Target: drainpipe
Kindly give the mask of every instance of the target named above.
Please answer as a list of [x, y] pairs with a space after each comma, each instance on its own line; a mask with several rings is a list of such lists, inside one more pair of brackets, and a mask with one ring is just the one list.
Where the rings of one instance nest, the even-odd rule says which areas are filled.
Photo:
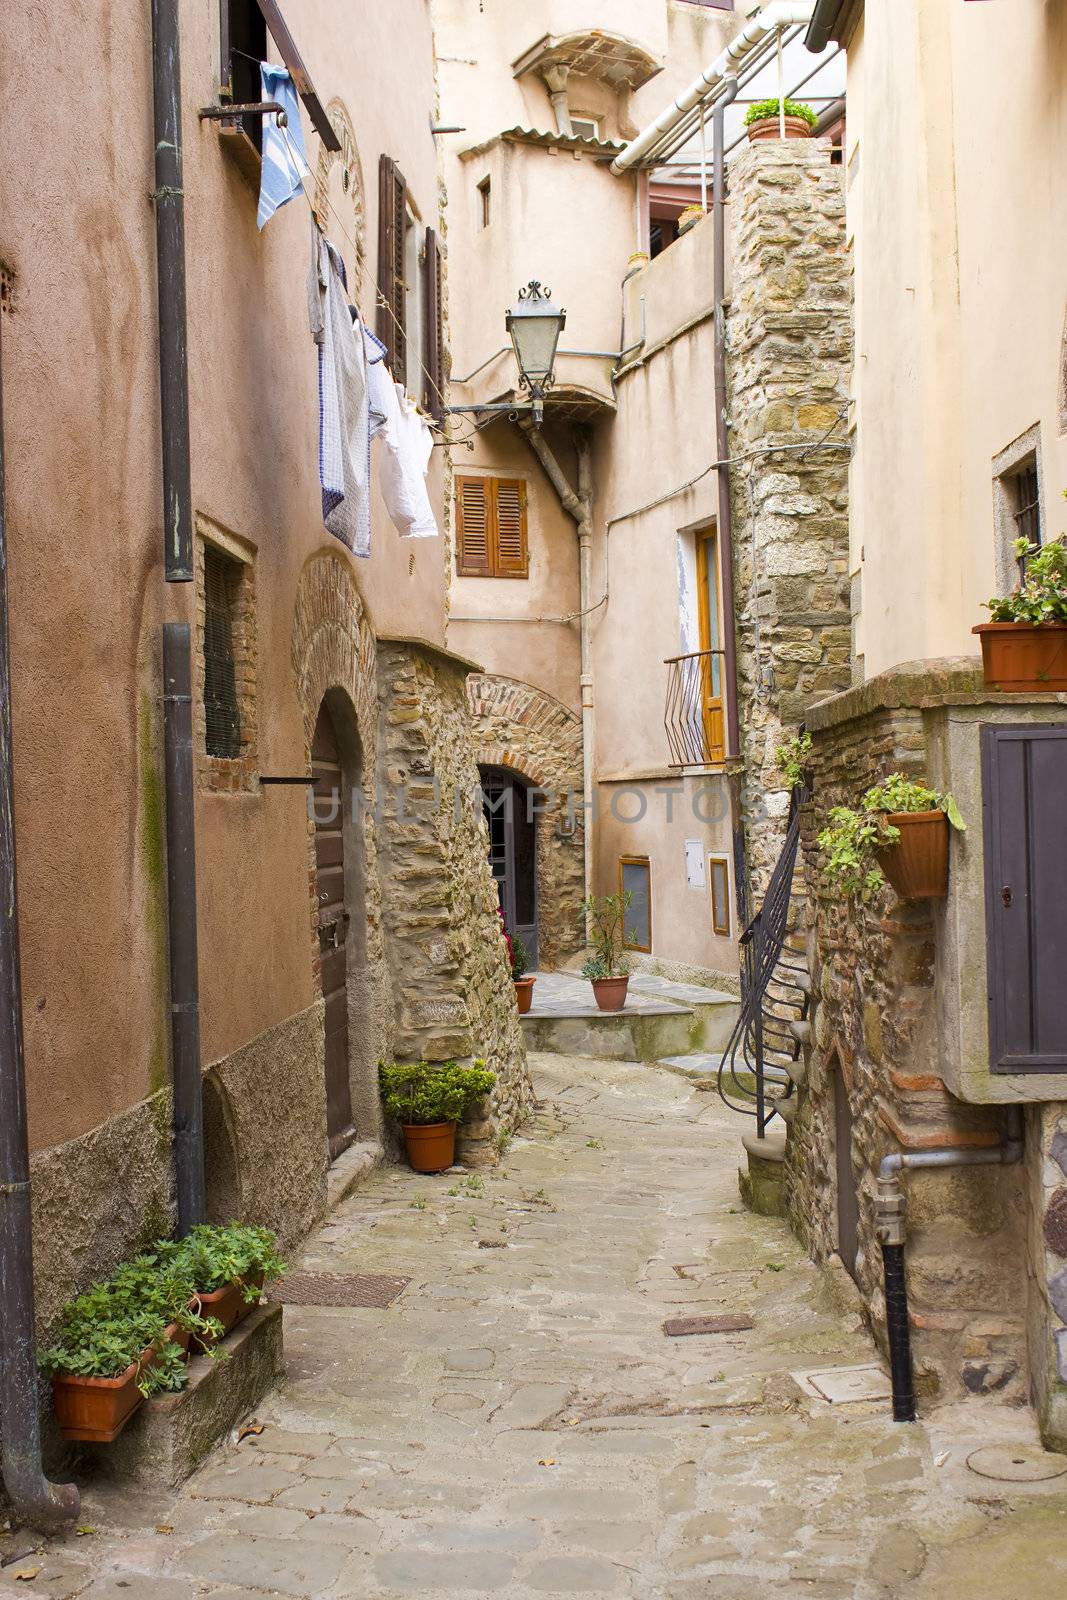
[[[179, 1236], [204, 1219], [204, 1185], [196, 918], [194, 782], [191, 728], [191, 633], [187, 623], [166, 623], [163, 632], [164, 719], [174, 1163]], [[161, 438], [164, 509], [164, 565], [166, 582], [190, 583], [194, 577], [189, 426], [186, 284], [181, 134], [180, 44], [177, 0], [152, 0], [152, 23]]]
[[[554, 453], [539, 429], [524, 418], [519, 425], [549, 478], [563, 508], [576, 522], [579, 546], [580, 691], [582, 712], [583, 760], [584, 868], [587, 895], [592, 893], [594, 852], [593, 787], [594, 706], [591, 639], [592, 611], [597, 608], [590, 605], [592, 571], [593, 491], [591, 441], [584, 429], [575, 429], [573, 434], [578, 466], [578, 492], [571, 487]], [[585, 932], [589, 936], [589, 915]]]
[[916, 1413], [910, 1343], [910, 1332], [904, 1261], [906, 1200], [900, 1176], [903, 1170], [940, 1169], [973, 1166], [1017, 1164], [1022, 1159], [1024, 1147], [1022, 1113], [1019, 1107], [1008, 1107], [1008, 1136], [1000, 1146], [984, 1149], [947, 1148], [930, 1151], [889, 1153], [880, 1162], [877, 1184], [875, 1231], [882, 1249], [891, 1376], [893, 1417], [898, 1422], [915, 1421]]
[[[733, 533], [728, 432], [725, 327], [725, 153], [724, 110], [738, 95], [738, 79], [734, 77], [727, 79], [713, 114], [713, 288], [714, 310], [714, 383], [716, 414], [716, 454], [719, 465], [717, 472], [718, 515], [723, 619], [723, 669], [727, 691], [726, 739], [728, 756], [737, 762], [741, 754], [738, 709]], [[742, 772], [736, 767], [727, 775], [731, 802], [733, 866], [739, 918], [743, 926], [749, 919], [750, 901], [745, 843]]]
[[78, 1516], [80, 1501], [76, 1486], [51, 1484], [42, 1471], [32, 1249], [32, 1215], [22, 1018], [14, 807], [2, 406], [0, 394], [0, 1354], [0, 1465], [6, 1489], [19, 1519], [49, 1531]]
[[569, 68], [565, 66], [553, 66], [545, 68], [542, 75], [554, 113], [558, 133], [569, 137], [573, 135], [569, 106], [567, 87]]

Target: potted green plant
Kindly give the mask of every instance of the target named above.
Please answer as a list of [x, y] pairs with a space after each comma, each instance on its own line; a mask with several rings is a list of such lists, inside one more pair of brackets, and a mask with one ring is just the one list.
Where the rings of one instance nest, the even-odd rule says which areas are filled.
[[629, 960], [623, 955], [624, 919], [632, 899], [630, 890], [620, 894], [602, 897], [588, 896], [585, 901], [585, 907], [590, 919], [594, 954], [584, 962], [580, 973], [591, 981], [597, 1006], [603, 1011], [618, 1012], [625, 1006], [630, 969]]
[[984, 680], [989, 686], [1005, 692], [1028, 693], [1067, 690], [1067, 548], [1063, 536], [1040, 547], [1023, 538], [1014, 542], [1014, 554], [1024, 565], [1022, 581], [1011, 594], [987, 602], [991, 620], [974, 628], [982, 647]]
[[379, 1077], [384, 1114], [401, 1126], [409, 1162], [414, 1171], [425, 1173], [440, 1172], [453, 1165], [456, 1127], [476, 1102], [490, 1092], [496, 1075], [487, 1069], [483, 1060], [466, 1067], [453, 1060], [440, 1063], [379, 1063]]
[[889, 882], [903, 900], [938, 898], [947, 894], [949, 825], [963, 832], [965, 824], [953, 796], [934, 791], [897, 773], [868, 789], [861, 798], [858, 810], [842, 806], [831, 808], [827, 827], [820, 832], [817, 842], [824, 853], [824, 874], [850, 895], [866, 901]]
[[277, 1238], [270, 1230], [256, 1225], [233, 1223], [224, 1226], [200, 1225], [175, 1244], [158, 1247], [194, 1285], [194, 1308], [218, 1327], [196, 1337], [199, 1348], [206, 1350], [240, 1323], [260, 1301], [266, 1280], [282, 1275], [287, 1266], [277, 1253]]
[[528, 974], [529, 955], [523, 940], [517, 935], [512, 935], [510, 939], [511, 973], [514, 985], [518, 1010], [520, 1014], [527, 1014], [531, 1007], [535, 977]]
[[788, 99], [783, 103], [784, 119], [780, 114], [781, 101], [776, 97], [754, 102], [748, 109], [743, 120], [751, 142], [781, 139], [807, 139], [811, 136], [818, 119], [815, 110], [808, 104]]
[[703, 205], [696, 203], [690, 203], [683, 208], [678, 219], [678, 231], [679, 235], [687, 231], [698, 222], [707, 214]]

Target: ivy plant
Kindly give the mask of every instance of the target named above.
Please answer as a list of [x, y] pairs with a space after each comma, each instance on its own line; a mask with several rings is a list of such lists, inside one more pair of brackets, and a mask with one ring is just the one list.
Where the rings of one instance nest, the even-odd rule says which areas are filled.
[[875, 858], [875, 851], [893, 847], [900, 840], [900, 830], [888, 821], [889, 814], [942, 810], [953, 827], [963, 832], [966, 826], [953, 795], [933, 790], [896, 772], [864, 792], [857, 809], [837, 805], [828, 812], [827, 826], [818, 834], [818, 844], [824, 855], [823, 873], [849, 896], [865, 902], [885, 886], [885, 878]]
[[453, 1060], [440, 1063], [379, 1063], [379, 1078], [383, 1108], [387, 1117], [403, 1125], [428, 1125], [447, 1122], [460, 1123], [475, 1103], [492, 1089], [496, 1076], [480, 1060], [467, 1067]]
[[1025, 564], [1023, 580], [1010, 595], [990, 600], [987, 604], [992, 622], [1067, 623], [1067, 546], [1062, 537], [1040, 546], [1020, 537], [1012, 546], [1017, 559]]
[[[625, 915], [632, 901], [632, 891], [625, 891], [619, 894], [602, 897], [588, 896], [583, 904], [590, 917], [594, 953], [582, 966], [581, 975], [589, 979], [601, 979], [628, 975], [631, 964], [622, 953], [625, 934]], [[630, 941], [636, 944], [636, 931], [630, 929]]]
[[788, 788], [792, 790], [804, 785], [813, 745], [812, 736], [806, 731], [800, 731], [784, 744], [778, 747], [776, 753], [779, 768]]
[[[776, 96], [755, 102], [748, 108], [743, 121], [746, 127], [757, 121], [779, 116], [780, 101]], [[784, 103], [784, 116], [801, 118], [813, 129], [818, 119], [817, 114], [811, 106], [802, 102], [786, 99]]]

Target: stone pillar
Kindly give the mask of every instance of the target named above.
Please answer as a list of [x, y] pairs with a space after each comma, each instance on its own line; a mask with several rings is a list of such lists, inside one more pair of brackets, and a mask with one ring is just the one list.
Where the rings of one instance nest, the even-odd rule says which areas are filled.
[[739, 692], [747, 850], [757, 904], [778, 854], [788, 802], [775, 751], [800, 725], [809, 704], [851, 684], [848, 552], [846, 413], [852, 348], [850, 264], [846, 248], [842, 168], [831, 165], [829, 142], [813, 140], [752, 143], [734, 161], [729, 176], [733, 250], [732, 292], [726, 323]]

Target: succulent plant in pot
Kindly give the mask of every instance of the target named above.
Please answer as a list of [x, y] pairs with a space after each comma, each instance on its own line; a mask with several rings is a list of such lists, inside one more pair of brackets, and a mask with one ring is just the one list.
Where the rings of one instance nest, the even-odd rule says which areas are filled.
[[379, 1063], [379, 1079], [384, 1113], [401, 1127], [410, 1164], [415, 1171], [429, 1173], [442, 1171], [453, 1164], [456, 1128], [476, 1102], [489, 1093], [495, 1082], [495, 1074], [486, 1068], [483, 1060], [466, 1067], [455, 1061], [440, 1062]]
[[824, 855], [823, 874], [852, 897], [867, 901], [889, 882], [903, 900], [938, 898], [948, 893], [948, 827], [963, 832], [966, 826], [954, 798], [896, 773], [865, 791], [857, 809], [839, 805], [830, 809], [827, 825], [817, 838]]
[[623, 954], [625, 930], [625, 915], [631, 904], [632, 894], [627, 890], [620, 894], [598, 897], [589, 895], [584, 902], [590, 921], [594, 954], [584, 962], [580, 973], [591, 981], [597, 1006], [604, 1011], [621, 1011], [625, 1005], [630, 969], [629, 959]]
[[806, 139], [811, 137], [819, 117], [809, 104], [788, 99], [782, 103], [776, 96], [755, 102], [748, 109], [744, 118], [749, 140], [755, 142], [780, 139]]
[[974, 627], [981, 643], [985, 683], [1003, 692], [1026, 693], [1067, 690], [1067, 547], [1063, 536], [1044, 545], [1034, 545], [1024, 538], [1014, 541], [1014, 552], [1022, 567], [1022, 580], [1010, 594], [989, 600], [990, 621]]
[[286, 1264], [277, 1253], [277, 1238], [269, 1229], [249, 1224], [231, 1223], [227, 1225], [200, 1225], [175, 1244], [161, 1247], [194, 1284], [194, 1305], [201, 1314], [215, 1320], [221, 1327], [218, 1333], [198, 1334], [196, 1340], [201, 1349], [209, 1349], [214, 1342], [240, 1323], [259, 1304], [265, 1281], [284, 1274]]

